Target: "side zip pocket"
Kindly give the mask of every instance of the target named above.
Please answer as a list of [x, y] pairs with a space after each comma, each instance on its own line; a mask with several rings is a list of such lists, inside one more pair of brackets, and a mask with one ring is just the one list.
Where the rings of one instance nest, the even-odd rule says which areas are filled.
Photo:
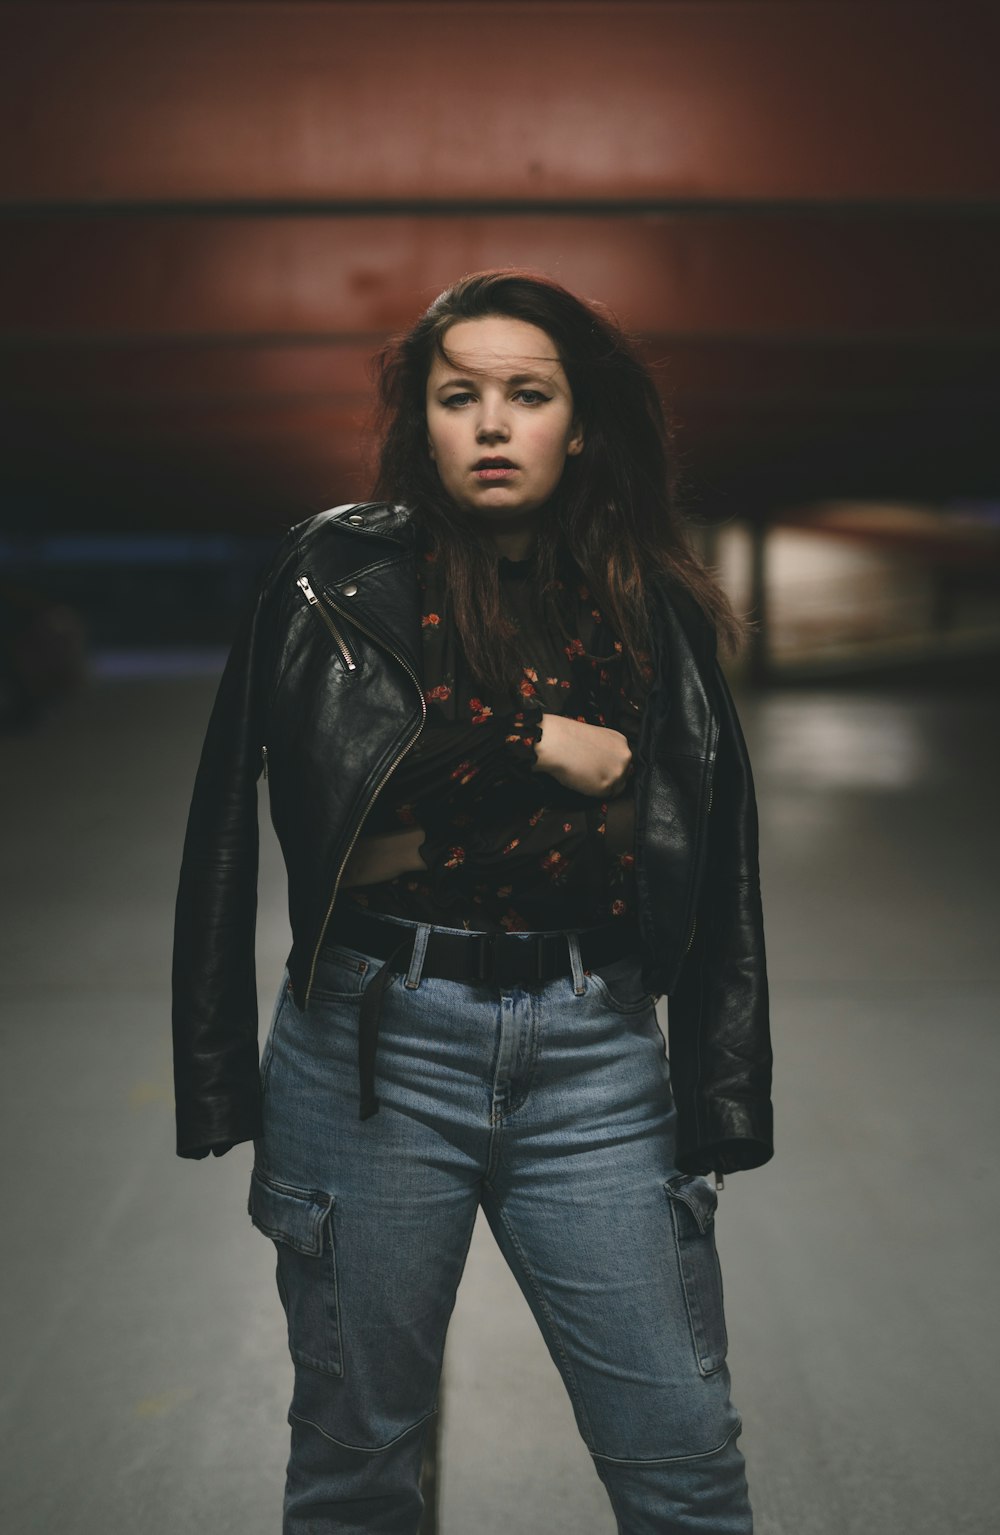
[[346, 672], [351, 673], [357, 670], [357, 664], [346, 641], [334, 622], [327, 607], [315, 593], [308, 574], [298, 577], [296, 583], [312, 609], [321, 619], [329, 631], [335, 643], [341, 664]]

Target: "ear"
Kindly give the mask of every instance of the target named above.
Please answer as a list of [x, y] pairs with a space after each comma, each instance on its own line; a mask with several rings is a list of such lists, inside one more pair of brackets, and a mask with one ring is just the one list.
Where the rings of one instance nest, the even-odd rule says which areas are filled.
[[572, 435], [567, 445], [567, 456], [576, 456], [582, 453], [585, 445], [585, 437], [582, 424], [578, 422], [574, 422], [572, 428]]

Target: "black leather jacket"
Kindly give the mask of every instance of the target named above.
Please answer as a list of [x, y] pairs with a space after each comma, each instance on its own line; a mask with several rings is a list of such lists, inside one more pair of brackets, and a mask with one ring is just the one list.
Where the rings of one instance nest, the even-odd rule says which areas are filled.
[[[288, 969], [297, 1004], [307, 1003], [318, 948], [325, 937], [340, 876], [369, 807], [424, 725], [420, 621], [411, 516], [405, 508], [363, 503], [320, 514], [289, 530], [269, 568], [257, 601], [230, 653], [207, 731], [190, 810], [177, 902], [173, 972], [173, 1018], [178, 1154], [190, 1157], [261, 1133], [254, 947], [258, 856], [257, 779], [268, 772], [271, 815], [286, 862], [293, 943]], [[744, 739], [715, 651], [715, 632], [685, 590], [657, 586], [652, 655], [655, 679], [645, 707], [635, 767], [636, 873], [644, 984], [652, 994], [667, 994], [671, 1075], [678, 1115], [678, 1166], [688, 1172], [730, 1171], [762, 1164], [772, 1155], [768, 1002], [758, 868], [758, 817]]]

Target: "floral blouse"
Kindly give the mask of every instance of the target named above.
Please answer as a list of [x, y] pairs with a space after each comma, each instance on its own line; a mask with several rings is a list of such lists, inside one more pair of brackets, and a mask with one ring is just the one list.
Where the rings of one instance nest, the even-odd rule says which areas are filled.
[[[397, 767], [365, 821], [361, 835], [376, 835], [419, 823], [427, 834], [419, 852], [427, 871], [408, 872], [382, 883], [342, 890], [337, 903], [350, 899], [370, 910], [442, 926], [490, 931], [550, 930], [588, 927], [614, 920], [635, 921], [634, 806], [628, 791], [609, 800], [582, 795], [534, 767], [543, 711], [621, 730], [636, 751], [641, 712], [622, 645], [612, 634], [574, 562], [564, 559], [555, 597], [570, 640], [548, 629], [530, 597], [533, 556], [521, 561], [499, 558], [503, 598], [522, 638], [523, 671], [518, 697], [490, 697], [471, 678], [446, 607], [434, 552], [419, 543], [417, 580], [422, 594], [423, 663], [427, 718], [422, 735]], [[651, 676], [647, 656], [641, 656], [645, 681]]]

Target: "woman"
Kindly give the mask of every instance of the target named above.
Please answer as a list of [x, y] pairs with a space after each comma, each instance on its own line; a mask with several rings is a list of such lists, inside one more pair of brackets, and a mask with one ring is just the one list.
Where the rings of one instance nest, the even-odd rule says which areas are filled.
[[[614, 323], [552, 282], [513, 271], [461, 280], [380, 358], [384, 429], [378, 502], [336, 509], [292, 529], [277, 554], [221, 683], [194, 790], [176, 914], [174, 1020], [179, 1154], [197, 1157], [255, 1139], [250, 1216], [274, 1240], [295, 1374], [284, 1531], [417, 1531], [422, 1435], [434, 1411], [445, 1334], [479, 1204], [543, 1331], [622, 1531], [748, 1532], [752, 1524], [729, 1384], [710, 1174], [759, 1165], [771, 1156], [770, 1057], [753, 786], [741, 732], [715, 654], [716, 633], [735, 641], [741, 626], [688, 546], [670, 502], [664, 418], [651, 380]], [[287, 868], [293, 944], [259, 1071], [253, 957], [257, 853], [256, 781], [263, 767]], [[670, 1067], [653, 1008], [668, 993]]]

